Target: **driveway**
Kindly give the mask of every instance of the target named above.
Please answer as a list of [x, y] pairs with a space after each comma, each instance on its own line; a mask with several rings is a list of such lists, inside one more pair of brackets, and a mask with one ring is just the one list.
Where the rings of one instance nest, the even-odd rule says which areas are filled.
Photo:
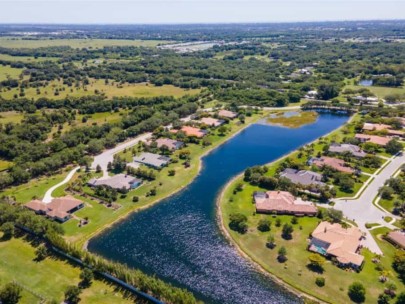
[[63, 181], [53, 186], [49, 189], [46, 192], [42, 201], [45, 203], [49, 203], [51, 202], [53, 198], [52, 196], [52, 192], [59, 187], [69, 182], [70, 180], [74, 175], [80, 168], [80, 166], [79, 166], [77, 167], [76, 167], [72, 170], [71, 170]]
[[347, 199], [336, 199], [334, 208], [342, 211], [344, 215], [350, 220], [354, 221], [358, 226], [366, 235], [366, 239], [364, 242], [364, 246], [369, 248], [374, 253], [382, 254], [382, 252], [369, 231], [365, 226], [366, 223], [376, 223], [394, 230], [396, 227], [391, 224], [384, 221], [385, 216], [392, 216], [391, 214], [383, 211], [378, 208], [373, 204], [373, 200], [377, 197], [379, 188], [383, 186], [386, 180], [390, 178], [405, 162], [405, 155], [392, 157], [390, 163], [378, 173], [359, 197], [353, 200]]

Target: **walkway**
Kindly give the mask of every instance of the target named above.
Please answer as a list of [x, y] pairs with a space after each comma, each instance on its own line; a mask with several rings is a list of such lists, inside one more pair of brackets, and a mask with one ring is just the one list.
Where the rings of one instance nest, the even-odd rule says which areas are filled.
[[400, 155], [391, 158], [391, 162], [377, 174], [364, 191], [360, 195], [358, 198], [350, 200], [350, 199], [336, 199], [334, 208], [342, 211], [344, 215], [350, 220], [353, 220], [366, 235], [366, 239], [363, 245], [368, 248], [373, 252], [379, 254], [383, 254], [370, 232], [365, 226], [366, 223], [377, 223], [383, 226], [392, 229], [396, 228], [390, 223], [385, 222], [384, 217], [387, 216], [392, 216], [391, 214], [383, 211], [373, 204], [374, 199], [378, 196], [378, 191], [380, 187], [384, 185], [385, 181], [391, 177], [405, 162], [405, 155]]
[[59, 187], [69, 182], [74, 175], [80, 168], [80, 166], [77, 166], [79, 167], [75, 167], [72, 171], [71, 170], [68, 174], [65, 179], [61, 182], [53, 186], [46, 192], [42, 201], [45, 203], [49, 203], [51, 202], [53, 198], [52, 196], [52, 192]]

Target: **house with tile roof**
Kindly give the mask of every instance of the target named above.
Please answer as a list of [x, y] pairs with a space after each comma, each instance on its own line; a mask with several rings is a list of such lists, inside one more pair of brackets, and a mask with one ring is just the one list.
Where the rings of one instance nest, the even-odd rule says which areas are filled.
[[210, 117], [204, 117], [200, 119], [199, 122], [205, 125], [212, 127], [218, 127], [225, 123], [225, 121], [223, 120]]
[[239, 115], [236, 113], [231, 111], [225, 110], [221, 110], [218, 112], [218, 116], [224, 118], [233, 119], [237, 117]]
[[280, 173], [280, 177], [282, 177], [286, 178], [295, 184], [299, 184], [305, 186], [314, 185], [325, 186], [325, 183], [322, 182], [322, 175], [318, 173], [307, 170], [300, 170], [289, 168], [286, 169]]
[[120, 190], [124, 189], [127, 190], [134, 189], [141, 185], [142, 184], [142, 180], [136, 178], [130, 175], [124, 174], [117, 174], [106, 178], [94, 179], [90, 179], [88, 183], [89, 186], [93, 187], [102, 186], [106, 186], [113, 189]]
[[362, 232], [356, 227], [343, 228], [341, 224], [337, 223], [330, 223], [326, 221], [322, 221], [312, 233], [310, 243], [308, 248], [310, 251], [318, 253], [324, 256], [334, 258], [341, 267], [351, 267], [355, 269], [361, 269], [364, 262], [364, 257], [359, 252], [361, 248], [361, 241], [363, 238]]
[[396, 246], [400, 248], [405, 249], [405, 230], [395, 230], [397, 231], [393, 231], [389, 232], [385, 238], [387, 240]]
[[382, 146], [386, 146], [391, 139], [391, 138], [373, 135], [363, 134], [356, 134], [355, 137], [357, 139], [364, 143], [364, 142], [368, 142], [376, 144]]
[[171, 160], [169, 157], [157, 154], [146, 152], [142, 152], [139, 156], [135, 156], [132, 160], [136, 163], [144, 164], [144, 165], [158, 169], [160, 169], [168, 165]]
[[349, 152], [354, 156], [360, 158], [362, 158], [366, 156], [367, 154], [358, 146], [350, 144], [342, 144], [332, 143], [329, 148], [328, 151], [332, 153], [334, 153], [341, 154], [345, 152]]
[[165, 146], [170, 150], [172, 151], [177, 150], [184, 146], [184, 143], [181, 141], [174, 140], [169, 138], [159, 138], [155, 141], [156, 143], [158, 148]]
[[187, 135], [185, 136], [201, 138], [208, 134], [208, 131], [193, 127], [189, 126], [184, 126], [179, 130], [173, 129], [169, 131], [172, 133], [176, 133], [180, 131], [184, 132]]
[[327, 166], [332, 168], [338, 171], [351, 174], [355, 172], [355, 170], [347, 165], [345, 161], [340, 159], [329, 157], [323, 156], [319, 158], [311, 158], [308, 163], [310, 165], [314, 165], [320, 168]]

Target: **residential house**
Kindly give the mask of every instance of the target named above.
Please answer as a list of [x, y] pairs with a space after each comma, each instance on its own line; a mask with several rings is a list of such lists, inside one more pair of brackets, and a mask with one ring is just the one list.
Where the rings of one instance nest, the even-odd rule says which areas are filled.
[[88, 183], [89, 186], [93, 187], [102, 186], [106, 186], [115, 189], [120, 190], [124, 189], [127, 190], [134, 189], [141, 185], [143, 181], [132, 176], [125, 174], [118, 174], [107, 178], [95, 179], [91, 179]]
[[158, 148], [165, 146], [170, 150], [172, 151], [177, 150], [184, 146], [184, 144], [183, 142], [167, 138], [160, 138], [155, 141], [156, 143]]
[[[180, 130], [186, 134], [186, 136], [193, 137], [201, 138], [205, 136], [208, 132], [207, 130], [204, 130], [197, 128], [189, 126], [183, 126]], [[179, 130], [171, 129], [173, 130], [170, 130], [171, 133], [177, 133]]]
[[328, 157], [322, 156], [324, 157], [316, 158], [311, 158], [308, 163], [310, 165], [314, 165], [320, 168], [327, 166], [344, 173], [349, 173], [351, 174], [355, 172], [355, 170], [347, 165], [344, 160], [339, 159], [330, 157]]
[[351, 99], [353, 99], [359, 102], [366, 103], [374, 103], [378, 102], [378, 98], [376, 97], [366, 97], [360, 96], [356, 96]]
[[349, 152], [354, 156], [360, 158], [362, 158], [366, 156], [367, 154], [358, 146], [350, 144], [342, 144], [332, 143], [329, 148], [328, 151], [333, 153], [337, 153], [340, 154], [345, 152]]
[[327, 257], [335, 258], [341, 267], [351, 267], [359, 270], [362, 266], [364, 261], [364, 257], [358, 253], [361, 247], [361, 241], [363, 237], [362, 232], [356, 227], [343, 228], [340, 224], [322, 221], [311, 234], [312, 237], [308, 248], [310, 251], [318, 253]]
[[378, 136], [374, 135], [362, 134], [356, 134], [355, 137], [357, 139], [364, 143], [365, 142], [369, 142], [382, 146], [386, 146], [391, 139], [386, 137]]
[[312, 91], [308, 91], [306, 95], [304, 97], [307, 99], [317, 99], [318, 97], [318, 92], [315, 90], [310, 90]]
[[386, 131], [389, 136], [403, 137], [404, 136], [404, 132], [400, 130], [393, 130], [390, 125], [382, 124], [365, 123], [363, 126], [363, 131]]
[[405, 230], [395, 230], [397, 231], [392, 231], [387, 234], [386, 239], [390, 242], [399, 247], [403, 249], [405, 249]]
[[202, 117], [199, 122], [201, 122], [201, 123], [211, 127], [216, 127], [220, 126], [226, 122], [223, 120], [217, 119], [210, 117]]
[[224, 118], [233, 119], [237, 117], [239, 115], [236, 113], [231, 111], [225, 110], [221, 110], [218, 112], [218, 116]]
[[71, 214], [80, 209], [84, 207], [83, 202], [71, 196], [67, 196], [63, 197], [55, 198], [49, 203], [45, 203], [41, 201], [37, 200], [31, 201], [24, 206], [38, 214], [47, 216], [52, 219], [60, 222], [64, 222], [71, 218]]
[[270, 191], [266, 192], [254, 192], [254, 200], [256, 208], [256, 212], [261, 213], [265, 213], [288, 214], [300, 216], [306, 215], [313, 216], [317, 214], [317, 208], [313, 203], [308, 201], [304, 201], [300, 198], [295, 198], [291, 193], [284, 191]]
[[154, 168], [159, 169], [167, 165], [171, 160], [169, 157], [151, 153], [146, 152], [142, 152], [140, 156], [133, 157], [133, 161], [137, 163], [143, 164]]
[[286, 178], [295, 184], [299, 184], [305, 186], [312, 185], [316, 185], [323, 186], [326, 184], [322, 182], [322, 175], [308, 170], [300, 170], [288, 168], [286, 169], [280, 173], [280, 177], [282, 177]]

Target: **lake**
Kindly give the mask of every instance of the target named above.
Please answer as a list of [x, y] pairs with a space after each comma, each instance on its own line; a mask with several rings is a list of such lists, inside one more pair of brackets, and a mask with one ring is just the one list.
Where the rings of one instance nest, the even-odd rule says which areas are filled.
[[203, 158], [203, 167], [197, 178], [187, 187], [177, 194], [144, 211], [134, 214], [90, 241], [88, 246], [89, 250], [112, 260], [121, 262], [150, 274], [155, 274], [159, 277], [180, 287], [185, 287], [206, 303], [295, 303], [300, 302], [298, 298], [275, 283], [268, 277], [260, 273], [233, 248], [222, 235], [216, 220], [216, 198], [222, 188], [230, 179], [250, 166], [268, 163], [333, 130], [345, 123], [349, 117], [322, 113], [315, 123], [295, 129], [266, 125], [256, 124], [250, 126]]

